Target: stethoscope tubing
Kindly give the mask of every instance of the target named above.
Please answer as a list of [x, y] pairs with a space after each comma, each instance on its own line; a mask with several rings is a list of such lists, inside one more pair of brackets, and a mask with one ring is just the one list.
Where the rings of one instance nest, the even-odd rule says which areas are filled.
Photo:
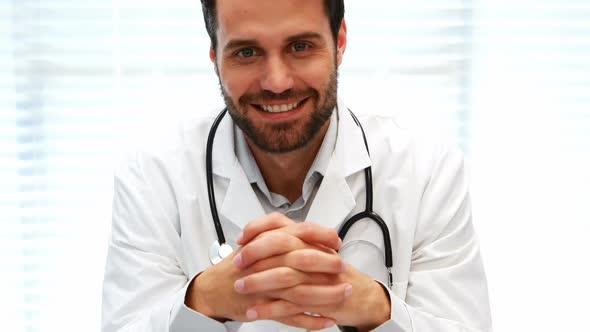
[[[379, 215], [373, 211], [373, 183], [371, 165], [364, 169], [366, 188], [365, 192], [366, 199], [365, 210], [356, 214], [343, 223], [338, 233], [341, 240], [343, 240], [350, 229], [357, 221], [366, 218], [373, 220], [380, 227], [383, 237], [385, 252], [385, 264], [389, 272], [389, 280], [390, 288], [392, 285], [392, 276], [391, 269], [393, 264], [391, 240], [389, 230], [387, 225]], [[206, 175], [208, 196], [211, 213], [218, 239], [218, 246], [226, 245], [226, 241], [216, 205], [213, 181], [212, 161], [213, 143], [217, 129], [221, 121], [228, 111], [226, 107], [216, 118], [213, 123], [208, 135], [206, 149]], [[349, 110], [350, 114], [361, 131], [367, 152], [370, 155], [367, 139], [363, 128], [360, 122], [353, 112]]]
[[[383, 238], [385, 250], [385, 265], [390, 270], [393, 265], [391, 240], [389, 230], [387, 225], [379, 215], [373, 211], [373, 188], [372, 169], [371, 166], [364, 168], [365, 178], [365, 184], [366, 188], [365, 192], [366, 198], [365, 211], [358, 213], [347, 220], [341, 227], [339, 231], [339, 237], [343, 240], [351, 227], [359, 220], [367, 217], [377, 223], [380, 228], [383, 235]], [[367, 153], [370, 157], [370, 152], [365, 132], [360, 122], [354, 113], [350, 109], [349, 112], [356, 124], [360, 128]]]
[[225, 108], [215, 119], [211, 128], [209, 132], [207, 141], [206, 150], [206, 175], [208, 195], [209, 202], [211, 213], [218, 239], [218, 243], [222, 245], [226, 243], [225, 235], [224, 234], [218, 213], [216, 205], [213, 181], [212, 160], [212, 155], [213, 143], [217, 129], [223, 118], [227, 112], [227, 108]]

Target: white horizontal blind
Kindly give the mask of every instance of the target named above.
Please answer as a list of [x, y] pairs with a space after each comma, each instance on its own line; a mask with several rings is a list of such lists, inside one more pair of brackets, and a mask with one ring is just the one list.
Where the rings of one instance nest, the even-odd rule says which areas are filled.
[[18, 201], [14, 194], [19, 192], [18, 166], [17, 131], [15, 124], [17, 120], [17, 111], [14, 106], [16, 104], [15, 85], [13, 72], [14, 64], [14, 47], [11, 41], [14, 33], [12, 23], [13, 10], [11, 2], [0, 2], [0, 50], [0, 175], [0, 291], [2, 298], [0, 305], [0, 312], [8, 317], [12, 317], [8, 323], [0, 325], [1, 330], [15, 330], [22, 327], [23, 318], [24, 286], [21, 281], [22, 273], [21, 244], [20, 240], [21, 230], [18, 220]]
[[[10, 29], [0, 31], [5, 40], [0, 53], [3, 79], [0, 83], [2, 133], [1, 140], [2, 239], [3, 277], [2, 290], [0, 331], [62, 331], [97, 330], [99, 325], [100, 293], [109, 223], [113, 160], [123, 151], [175, 122], [179, 119], [222, 106], [216, 79], [208, 58], [209, 41], [203, 26], [200, 2], [195, 0], [154, 1], [122, 0], [48, 1], [15, 0], [1, 3], [1, 18]], [[468, 131], [460, 123], [467, 118], [465, 81], [468, 64], [469, 10], [456, 1], [430, 2], [418, 5], [411, 1], [348, 1], [349, 46], [341, 72], [343, 97], [359, 113], [396, 111], [400, 116], [428, 117], [435, 124], [443, 124], [445, 133], [459, 137]], [[417, 95], [431, 96], [418, 104], [412, 102]]]
[[341, 77], [341, 95], [353, 110], [363, 113], [376, 112], [395, 116], [401, 124], [456, 144], [468, 152], [469, 124], [470, 119], [468, 107], [470, 96], [469, 90], [472, 12], [471, 1], [460, 0], [438, 1], [381, 0], [377, 1], [348, 1], [346, 17], [349, 29], [349, 44], [344, 60]]
[[477, 1], [474, 23], [472, 143], [473, 193], [474, 208], [485, 253], [496, 331], [581, 331], [587, 329], [586, 300], [590, 294], [588, 262], [590, 223], [590, 0], [541, 0], [497, 1]]
[[[100, 292], [109, 219], [112, 160], [123, 150], [151, 134], [151, 130], [164, 123], [173, 123], [176, 119], [221, 106], [217, 83], [207, 56], [209, 42], [203, 26], [199, 2], [194, 0], [158, 1], [15, 1], [2, 3], [2, 18], [10, 29], [2, 32], [7, 41], [2, 48], [2, 86], [2, 155], [2, 247], [4, 276], [8, 276], [8, 283], [3, 283], [2, 312], [8, 313], [0, 324], [0, 329], [8, 331], [70, 331], [99, 329]], [[347, 10], [350, 30], [350, 42], [341, 76], [343, 88], [356, 92], [342, 95], [361, 114], [377, 106], [385, 112], [396, 110], [410, 114], [416, 110], [432, 118], [434, 123], [445, 123], [450, 131], [461, 129], [457, 124], [465, 115], [466, 25], [461, 20], [466, 12], [458, 3], [450, 1], [435, 8], [416, 6], [410, 2], [364, 1], [362, 5], [349, 1]], [[378, 80], [382, 81], [381, 90], [387, 97], [397, 87], [411, 87], [410, 93], [437, 96], [426, 105], [407, 104], [412, 98], [400, 101], [407, 91], [402, 92], [386, 108], [373, 91], [361, 89]], [[441, 104], [434, 114], [430, 106]]]
[[3, 267], [2, 280], [2, 318], [0, 325], [1, 331], [48, 331], [71, 330], [97, 323], [101, 266], [103, 262], [106, 225], [109, 216], [109, 197], [112, 180], [110, 173], [113, 147], [118, 138], [112, 134], [114, 71], [112, 44], [112, 7], [102, 1], [14, 1], [2, 1], [2, 27], [8, 27], [2, 40], [3, 76], [0, 93], [2, 97], [1, 128], [2, 166], [0, 175], [2, 191], [2, 240]]
[[[209, 39], [204, 27], [200, 1], [194, 0], [154, 1], [131, 0], [114, 1], [113, 14], [115, 64], [117, 68], [117, 106], [121, 113], [125, 114], [135, 129], [160, 127], [164, 123], [172, 126], [181, 118], [188, 117], [223, 107], [215, 74], [209, 58]], [[150, 136], [149, 130], [142, 129], [142, 136]]]
[[[349, 45], [341, 72], [341, 95], [354, 111], [391, 113], [454, 139], [471, 155], [475, 218], [484, 248], [496, 330], [577, 330], [585, 324], [584, 303], [573, 301], [574, 294], [587, 295], [590, 276], [578, 254], [588, 252], [590, 141], [590, 45], [590, 4], [588, 0], [500, 1], [372, 1], [347, 1]], [[2, 331], [70, 331], [99, 329], [100, 288], [109, 220], [112, 160], [121, 152], [152, 133], [156, 126], [221, 105], [215, 78], [207, 58], [208, 40], [202, 25], [199, 1], [12, 0], [0, 2], [0, 237], [0, 306]]]

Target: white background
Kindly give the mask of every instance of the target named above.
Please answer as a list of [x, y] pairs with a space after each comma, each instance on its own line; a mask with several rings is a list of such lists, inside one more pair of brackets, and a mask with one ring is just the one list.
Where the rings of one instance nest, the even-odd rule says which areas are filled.
[[[340, 95], [356, 113], [379, 112], [393, 115], [409, 127], [463, 148], [471, 172], [474, 221], [480, 237], [488, 279], [495, 331], [585, 331], [587, 300], [590, 293], [587, 255], [590, 249], [590, 0], [358, 1], [347, 3], [349, 45], [341, 71]], [[112, 170], [124, 152], [150, 139], [154, 128], [171, 127], [181, 119], [221, 106], [216, 78], [208, 61], [208, 39], [203, 26], [198, 0], [151, 1], [56, 0], [52, 1], [0, 1], [0, 321], [0, 331], [99, 331], [101, 286], [110, 222]]]

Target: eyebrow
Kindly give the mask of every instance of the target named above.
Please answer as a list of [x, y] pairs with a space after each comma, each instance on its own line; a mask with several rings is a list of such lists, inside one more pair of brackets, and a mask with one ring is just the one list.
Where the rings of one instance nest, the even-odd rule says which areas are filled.
[[[253, 39], [235, 39], [229, 41], [222, 50], [227, 51], [248, 46], [256, 46], [260, 43]], [[320, 34], [313, 32], [305, 32], [295, 35], [291, 36], [285, 41], [289, 43], [299, 40], [306, 39], [322, 39], [322, 36]]]
[[322, 39], [322, 37], [320, 34], [313, 32], [306, 32], [304, 33], [299, 34], [289, 37], [287, 40], [287, 42], [292, 42], [304, 39]]

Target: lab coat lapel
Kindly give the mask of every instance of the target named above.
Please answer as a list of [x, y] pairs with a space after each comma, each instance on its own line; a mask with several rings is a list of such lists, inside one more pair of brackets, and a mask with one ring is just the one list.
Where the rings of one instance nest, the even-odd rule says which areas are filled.
[[[235, 154], [234, 133], [233, 122], [227, 113], [219, 126], [215, 136], [212, 160], [213, 164], [213, 172], [219, 181], [219, 177], [225, 178], [229, 180], [224, 196], [215, 196], [218, 202], [222, 199], [222, 203], [219, 209], [220, 218], [225, 218], [240, 228], [242, 228], [249, 222], [255, 219], [262, 217], [265, 213], [259, 201], [250, 184], [244, 171]], [[223, 194], [220, 192], [216, 191], [216, 195]]]
[[341, 172], [342, 168], [338, 167], [335, 156], [333, 156], [328, 168], [308, 213], [306, 220], [312, 222], [317, 223], [326, 227], [338, 228], [340, 224], [355, 206], [356, 202], [351, 190], [345, 178]]
[[265, 212], [248, 179], [240, 164], [236, 158], [227, 191], [220, 210], [220, 213], [240, 228], [243, 229], [248, 222], [264, 216]]
[[360, 129], [354, 121], [345, 105], [339, 100], [338, 109], [338, 128], [336, 144], [333, 154], [325, 174], [306, 219], [324, 226], [338, 229], [346, 217], [353, 209], [356, 205], [356, 201], [353, 193], [346, 179], [350, 176], [362, 171], [372, 164], [364, 145], [362, 135]]

